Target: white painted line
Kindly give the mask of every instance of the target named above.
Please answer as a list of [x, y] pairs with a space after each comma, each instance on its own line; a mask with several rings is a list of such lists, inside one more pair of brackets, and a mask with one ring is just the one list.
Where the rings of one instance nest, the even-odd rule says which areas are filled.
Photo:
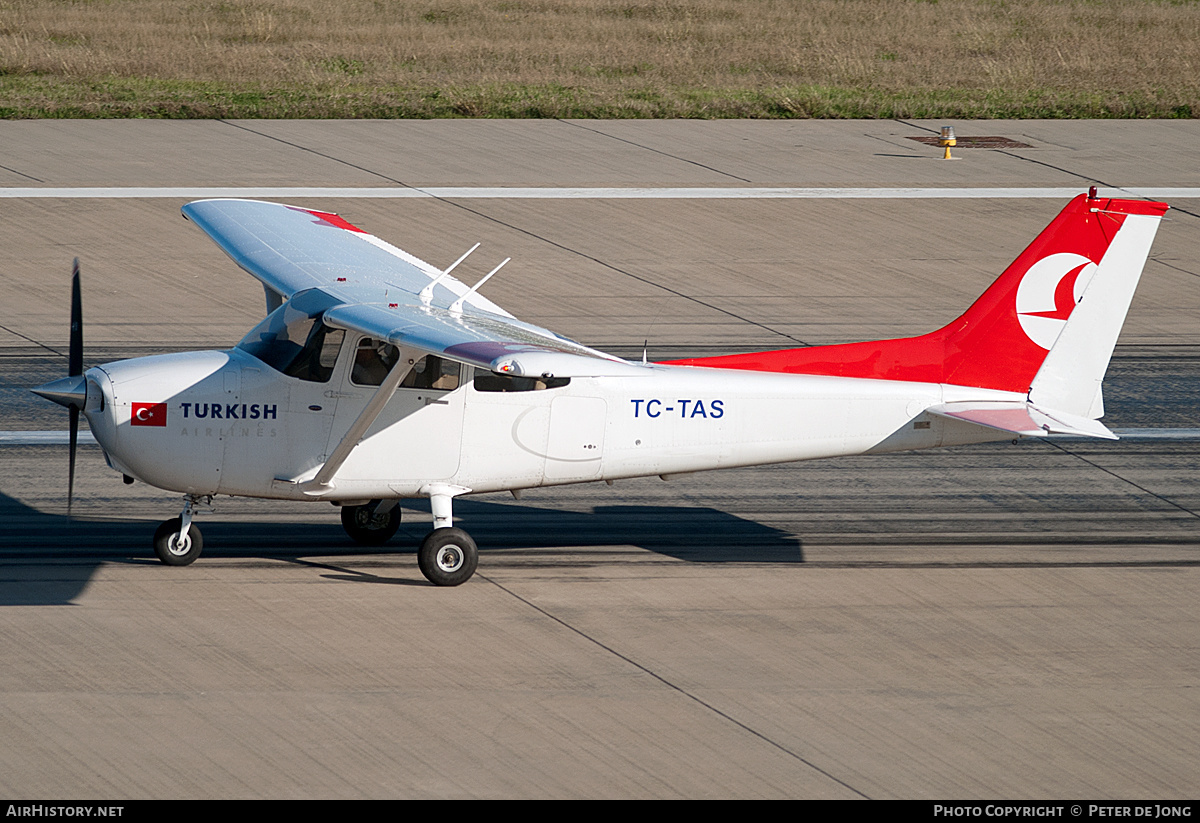
[[[210, 198], [352, 198], [545, 199], [1014, 199], [1065, 199], [1084, 192], [1085, 186], [1042, 188], [835, 188], [753, 187], [661, 187], [570, 188], [566, 187], [145, 187], [0, 187], [0, 198], [34, 199], [38, 198], [85, 199], [160, 198], [187, 200]], [[1131, 187], [1101, 189], [1102, 196], [1127, 196], [1161, 198], [1200, 198], [1200, 188]]]
[[[0, 446], [6, 445], [15, 446], [46, 445], [69, 445], [69, 431], [0, 431]], [[95, 437], [90, 431], [82, 430], [78, 433], [77, 444], [82, 445], [96, 445]]]
[[1151, 441], [1156, 440], [1181, 440], [1185, 441], [1200, 440], [1200, 429], [1196, 428], [1126, 428], [1112, 430], [1123, 440]]
[[362, 198], [425, 198], [434, 196], [418, 189], [399, 187], [381, 188], [293, 187], [90, 187], [50, 188], [0, 188], [0, 198], [45, 198], [86, 199], [163, 198], [188, 200], [214, 198], [289, 198], [312, 197]]
[[[1123, 440], [1136, 441], [1159, 441], [1163, 440], [1186, 441], [1200, 441], [1200, 428], [1120, 428], [1112, 430]], [[54, 430], [46, 431], [28, 430], [30, 431], [0, 431], [0, 446], [69, 445], [69, 432]], [[81, 430], [78, 435], [78, 445], [97, 445], [94, 436], [90, 431]], [[1050, 439], [1090, 440], [1092, 438], [1056, 436]]]

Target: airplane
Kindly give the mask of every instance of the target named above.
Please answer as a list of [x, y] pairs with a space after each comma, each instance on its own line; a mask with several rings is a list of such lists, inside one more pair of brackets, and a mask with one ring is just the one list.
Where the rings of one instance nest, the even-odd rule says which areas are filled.
[[152, 543], [162, 563], [183, 567], [199, 558], [204, 544], [194, 516], [215, 495], [333, 502], [349, 537], [362, 545], [383, 545], [400, 527], [399, 499], [429, 498], [434, 526], [417, 551], [420, 570], [436, 586], [466, 583], [478, 566], [478, 548], [469, 534], [453, 525], [453, 500], [463, 495], [628, 478], [937, 447], [1058, 434], [1117, 439], [1103, 423], [1102, 381], [1166, 203], [1099, 197], [1095, 188], [1074, 198], [964, 314], [939, 330], [915, 337], [658, 362], [622, 360], [516, 318], [478, 292], [506, 261], [470, 288], [450, 274], [477, 246], [441, 270], [325, 211], [267, 202], [219, 198], [188, 203], [181, 211], [265, 288], [266, 316], [232, 350], [152, 355], [83, 369], [78, 260], [74, 271], [68, 376], [32, 390], [70, 409], [70, 503], [79, 413], [83, 413], [112, 470], [184, 497], [182, 513], [159, 526]]

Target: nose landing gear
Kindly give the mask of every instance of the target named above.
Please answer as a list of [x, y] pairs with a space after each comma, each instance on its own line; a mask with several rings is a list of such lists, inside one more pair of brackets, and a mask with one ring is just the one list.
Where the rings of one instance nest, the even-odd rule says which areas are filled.
[[[173, 566], [183, 566], [192, 564], [201, 554], [203, 547], [203, 539], [199, 528], [191, 523], [195, 509], [202, 501], [202, 496], [187, 495], [181, 516], [164, 522], [157, 529], [154, 536], [154, 551], [159, 560], [165, 564]], [[212, 497], [207, 497], [208, 502]]]

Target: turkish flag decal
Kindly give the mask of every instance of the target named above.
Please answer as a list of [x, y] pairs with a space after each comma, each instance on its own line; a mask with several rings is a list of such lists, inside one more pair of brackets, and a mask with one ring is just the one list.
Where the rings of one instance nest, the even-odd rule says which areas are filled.
[[131, 426], [142, 426], [165, 427], [167, 423], [167, 403], [149, 403], [133, 402], [131, 409]]

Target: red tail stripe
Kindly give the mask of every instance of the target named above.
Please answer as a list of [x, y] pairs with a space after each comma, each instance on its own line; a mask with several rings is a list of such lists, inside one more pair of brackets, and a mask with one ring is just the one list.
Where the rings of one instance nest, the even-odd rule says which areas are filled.
[[[1090, 199], [1082, 194], [1074, 199], [961, 317], [937, 331], [917, 337], [671, 361], [667, 364], [776, 372], [955, 384], [1022, 392], [1027, 391], [1048, 351], [1030, 340], [1021, 327], [1015, 308], [1016, 291], [1030, 266], [1052, 254], [1070, 251], [1098, 264], [1127, 214], [1161, 215], [1167, 210], [1167, 204], [1145, 201]], [[1079, 269], [1061, 280], [1055, 294], [1055, 311], [1044, 315], [1065, 319], [1074, 305], [1073, 288]]]

